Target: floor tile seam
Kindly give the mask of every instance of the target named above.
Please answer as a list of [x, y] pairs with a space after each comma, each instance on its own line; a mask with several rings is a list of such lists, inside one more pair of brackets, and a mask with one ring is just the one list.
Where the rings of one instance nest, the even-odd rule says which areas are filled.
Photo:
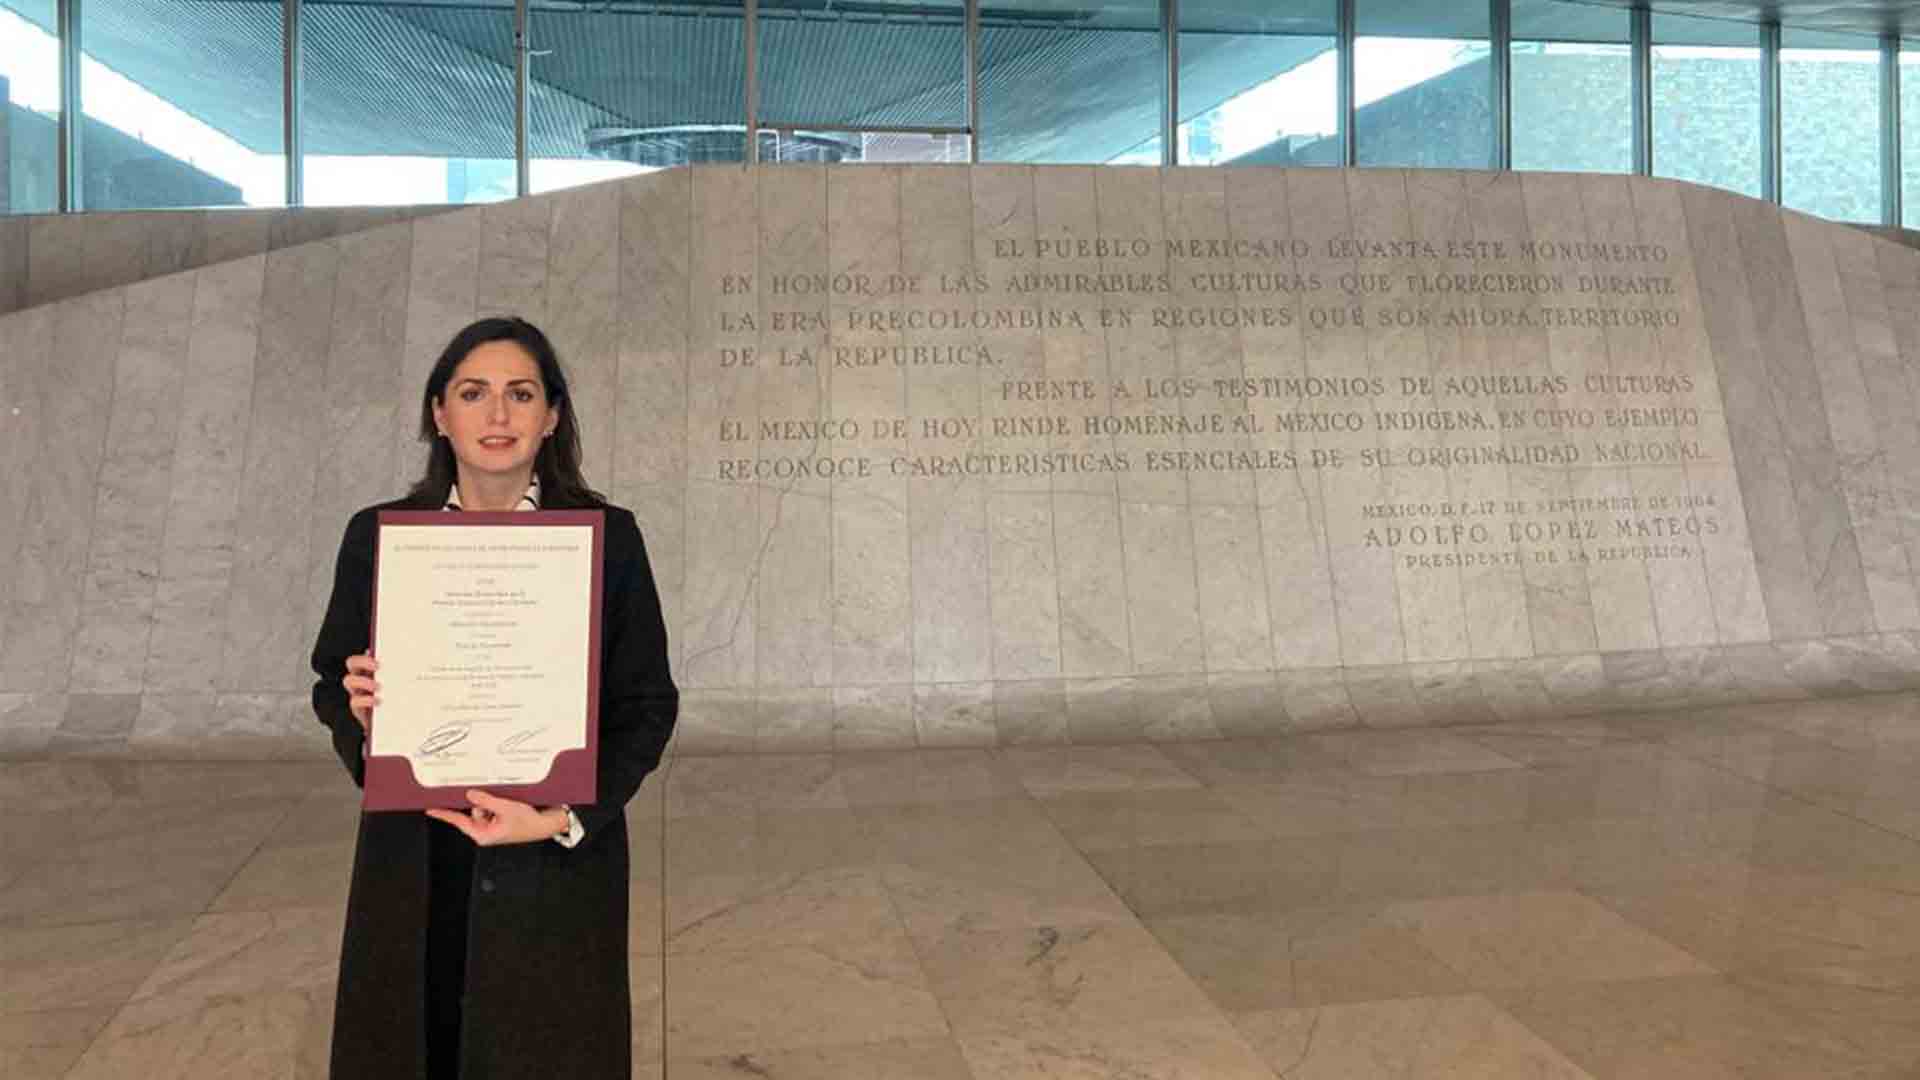
[[117, 1004], [72, 1005], [16, 1011], [0, 1012], [0, 1021], [13, 1021], [25, 1018], [96, 1014], [102, 1016], [101, 1024], [102, 1030], [113, 1016], [126, 1004], [122, 1002]]
[[[822, 1038], [814, 1037], [801, 1042], [788, 1042], [742, 1049], [731, 1043], [722, 1048], [718, 1042], [713, 1049], [670, 1057], [662, 1056], [663, 1080], [668, 1080], [670, 1065], [704, 1063], [717, 1059], [729, 1060], [731, 1068], [731, 1060], [741, 1054], [779, 1054], [840, 1051], [853, 1048], [905, 1042], [935, 1041], [944, 1038], [958, 1047], [958, 1039], [952, 1034], [924, 1033], [899, 1035], [893, 1038], [876, 1040], [867, 1036]], [[744, 1071], [743, 1076], [764, 1075]], [[969, 1076], [979, 1079], [969, 1068]]]
[[973, 797], [872, 800], [849, 800], [845, 806], [785, 806], [752, 804], [727, 812], [678, 813], [671, 807], [666, 808], [667, 821], [720, 818], [750, 818], [825, 811], [840, 811], [853, 812], [971, 804], [1031, 801], [1033, 797], [1024, 792]]
[[[322, 905], [307, 903], [262, 904], [257, 906], [237, 907], [218, 907], [224, 891], [211, 901], [208, 908], [193, 918], [200, 919], [255, 915], [272, 915], [280, 913], [313, 910], [339, 913], [344, 924], [346, 888], [341, 890], [341, 903], [337, 905]], [[346, 870], [342, 868], [342, 877], [346, 877]]]
[[[102, 853], [74, 859], [39, 859], [34, 867], [43, 871], [70, 872], [107, 871], [132, 866], [139, 881], [178, 884], [191, 880], [215, 891], [195, 909], [184, 911], [184, 915], [199, 915], [210, 909], [214, 898], [220, 896], [253, 859], [258, 852], [238, 853], [231, 851], [188, 851], [145, 857], [123, 853]], [[81, 919], [81, 922], [121, 922], [128, 919], [138, 919], [138, 915], [113, 919]], [[188, 878], [179, 872], [183, 870], [203, 872], [198, 878]], [[181, 916], [183, 911], [166, 911], [153, 917]], [[14, 884], [25, 884], [30, 873]]]
[[123, 1003], [120, 1011], [163, 1005], [170, 1007], [204, 1007], [211, 1003], [222, 1003], [232, 1001], [249, 1001], [278, 996], [308, 997], [317, 994], [331, 995], [337, 989], [338, 981], [334, 969], [335, 961], [331, 959], [327, 962], [328, 977], [315, 981], [277, 981], [261, 986], [208, 990], [173, 990], [142, 995], [138, 992]]
[[[1576, 893], [1607, 911], [1627, 925], [1699, 964], [1707, 970], [1694, 976], [1709, 974], [1723, 976], [1729, 972], [1711, 958], [1703, 955], [1629, 913], [1590, 886], [1574, 884], [1567, 890]], [[1689, 976], [1677, 975], [1649, 976], [1659, 978]], [[1626, 981], [1614, 979], [1601, 981]]]
[[[1450, 962], [1429, 950], [1425, 950], [1456, 976], [1469, 992], [1482, 993], [1510, 990], [1533, 991], [1551, 987], [1620, 982], [1647, 977], [1614, 975], [1541, 978], [1531, 976], [1507, 962], [1487, 945], [1475, 942], [1469, 946], [1470, 959], [1496, 970], [1492, 979], [1483, 977], [1477, 978], [1456, 964]], [[1697, 960], [1692, 954], [1637, 924], [1629, 924], [1634, 928], [1690, 958]], [[1424, 948], [1413, 927], [1405, 927], [1406, 931]], [[1717, 975], [1718, 970], [1702, 961], [1701, 965]]]
[[178, 920], [191, 923], [209, 912], [182, 910], [130, 916], [121, 916], [109, 918], [89, 918], [72, 921], [49, 921], [45, 918], [11, 919], [0, 916], [0, 935], [24, 931], [77, 929], [134, 922], [156, 922]]
[[270, 837], [263, 841], [259, 848], [249, 855], [246, 866], [263, 857], [277, 857], [300, 853], [317, 859], [331, 855], [346, 855], [350, 859], [357, 849], [357, 827], [354, 832], [343, 833], [339, 838], [320, 841], [308, 841], [296, 843], [275, 842]]
[[0, 921], [0, 939], [10, 935], [52, 931], [81, 931], [100, 927], [125, 926], [144, 924], [158, 928], [178, 923], [177, 930], [167, 948], [169, 949], [193, 929], [193, 925], [200, 916], [193, 914], [180, 914], [113, 919], [99, 919], [73, 923], [33, 924], [8, 924]]
[[1469, 832], [1528, 830], [1539, 827], [1596, 821], [1620, 821], [1628, 823], [1653, 820], [1659, 816], [1650, 814], [1643, 817], [1619, 819], [1561, 818], [1455, 822], [1449, 821], [1393, 826], [1368, 825], [1359, 827], [1320, 830], [1304, 833], [1263, 831], [1263, 840], [1254, 843], [1231, 842], [1172, 841], [1086, 849], [1074, 848], [1091, 861], [1092, 855], [1109, 856], [1124, 852], [1149, 852], [1164, 849], [1183, 849], [1209, 848], [1245, 850], [1273, 847], [1326, 846], [1344, 848], [1356, 840], [1380, 840], [1407, 835], [1459, 834]]
[[831, 958], [843, 954], [848, 950], [888, 942], [911, 944], [913, 938], [903, 930], [899, 939], [881, 934], [851, 930], [794, 935], [741, 935], [749, 940], [728, 943], [693, 945], [677, 945], [669, 943], [664, 954], [644, 954], [649, 956], [662, 955], [670, 961], [687, 961], [699, 958], [720, 958], [744, 956], [765, 956], [776, 952], [811, 953]]
[[[682, 759], [677, 756], [665, 756], [657, 766], [659, 810], [657, 849], [659, 882], [654, 890], [658, 916], [656, 940], [657, 954], [655, 960], [659, 990], [659, 1057], [661, 1080], [669, 1080], [670, 1041], [671, 1023], [668, 954], [670, 919], [668, 895], [672, 884], [672, 872], [669, 862], [669, 834], [671, 823], [669, 802], [673, 776]], [[633, 884], [632, 863], [629, 855], [628, 886], [630, 891]]]
[[[128, 989], [121, 993], [93, 1000], [85, 1004], [72, 1004], [46, 1008], [0, 1009], [0, 1018], [59, 1012], [86, 1010], [100, 1011], [109, 1010], [115, 1012], [133, 1002], [139, 990], [151, 976], [166, 961], [163, 955], [145, 966], [138, 978], [114, 980], [126, 985]], [[185, 937], [183, 932], [168, 945], [168, 952]]]
[[938, 989], [927, 961], [926, 951], [902, 909], [894, 884], [888, 881], [885, 872], [877, 873], [880, 885], [898, 930], [904, 937], [916, 967], [946, 1030], [944, 1035], [954, 1046], [954, 1053], [970, 1077], [981, 1080], [959, 1044], [958, 1032], [946, 998]]
[[[1767, 1020], [1779, 1022], [1781, 1029], [1805, 1033], [1809, 1018], [1819, 1025], [1817, 1034], [1825, 1040], [1842, 1042], [1857, 1057], [1870, 1056], [1872, 1044], [1854, 1037], [1847, 1032], [1848, 1020], [1856, 1014], [1840, 1008], [1809, 1009], [1797, 1006], [1754, 981], [1750, 973], [1716, 973], [1617, 980], [1619, 984], [1666, 982], [1676, 983], [1697, 982], [1716, 985], [1737, 995], [1768, 1013]], [[1874, 1077], [1889, 1075], [1880, 1066], [1867, 1066]], [[1551, 991], [1559, 987], [1540, 988]], [[1509, 1008], [1518, 1019], [1520, 1014]], [[1846, 984], [1835, 984], [1835, 990]]]
[[[137, 846], [143, 858], [197, 857], [221, 854], [223, 845], [229, 854], [241, 843], [249, 844], [245, 854], [250, 858], [257, 848], [265, 843], [285, 819], [276, 819], [277, 823], [259, 828], [257, 837], [248, 835], [254, 830], [201, 821], [185, 821], [150, 831], [96, 832], [78, 831], [57, 838], [55, 851], [73, 853], [50, 861], [66, 863], [91, 861], [114, 852], [115, 846]], [[217, 809], [211, 816], [219, 817]]]
[[[1005, 1021], [983, 1021], [964, 1019], [951, 1027], [950, 1037], [963, 1046], [967, 1040], [1002, 1038], [1019, 1039], [1061, 1031], [1107, 1028], [1132, 1028], [1172, 1021], [1216, 1021], [1225, 1025], [1228, 1031], [1243, 1040], [1228, 1011], [1222, 1008], [1181, 969], [1180, 973], [1192, 988], [1199, 1005], [1193, 1008], [1181, 1008], [1170, 1011], [1154, 1008], [1146, 1017], [1110, 1018], [1105, 1015], [1077, 1017], [1071, 1008], [1063, 1007], [1042, 1012], [1024, 1011], [1019, 1018]], [[1256, 1060], [1261, 1060], [1249, 1044], [1248, 1049]]]
[[1696, 759], [1708, 767], [1761, 788], [1799, 804], [1804, 808], [1828, 813], [1858, 825], [1865, 826], [1888, 837], [1904, 842], [1913, 847], [1916, 859], [1920, 861], [1920, 839], [1859, 816], [1851, 812], [1824, 805], [1790, 788], [1779, 787], [1764, 781], [1755, 780], [1711, 759]]
[[[0, 751], [0, 765], [41, 764], [101, 764], [226, 766], [263, 765], [287, 767], [319, 765], [333, 760], [323, 744], [315, 741], [315, 737], [303, 733], [297, 736], [270, 734], [235, 735], [205, 734], [182, 740], [196, 747], [208, 747], [210, 738], [216, 747], [222, 739], [243, 739], [312, 748], [312, 753], [265, 757], [256, 754], [230, 757], [205, 755], [159, 756], [139, 751], [139, 744], [107, 743], [119, 748], [114, 752], [98, 753], [35, 751]], [[88, 744], [114, 736], [77, 737], [76, 742]], [[304, 698], [304, 694], [273, 691], [274, 696]], [[142, 692], [106, 694], [101, 696], [148, 696]], [[226, 691], [216, 695], [159, 695], [166, 696], [217, 697], [228, 696]], [[236, 697], [259, 692], [233, 692]]]
[[[944, 1036], [934, 1035], [911, 1036], [799, 1047], [762, 1047], [750, 1048], [731, 1054], [716, 1054], [682, 1057], [671, 1060], [691, 1064], [709, 1064], [717, 1058], [726, 1059], [729, 1067], [740, 1071], [747, 1075], [768, 1075], [753, 1072], [752, 1057], [761, 1054], [771, 1055], [814, 1050], [858, 1050], [868, 1048], [884, 1048], [910, 1044], [944, 1044], [951, 1047], [965, 1067], [964, 1057], [960, 1055], [957, 1041], [950, 1033]], [[733, 1063], [744, 1056], [750, 1064], [745, 1066]], [[967, 1076], [975, 1077], [969, 1066]]]
[[[875, 866], [825, 867], [803, 871], [765, 873], [686, 875], [693, 881], [716, 881], [729, 884], [745, 884], [746, 888], [729, 897], [721, 906], [675, 929], [672, 906], [676, 898], [686, 898], [674, 889], [663, 889], [661, 895], [665, 934], [663, 946], [670, 954], [728, 950], [724, 948], [675, 948], [675, 939], [696, 928], [735, 912], [791, 892], [791, 888], [769, 889], [760, 887], [767, 882], [780, 879], [793, 879], [792, 883], [822, 873], [844, 874], [850, 872], [870, 876], [881, 897], [892, 906], [883, 875]], [[811, 944], [814, 939], [831, 941], [840, 937], [860, 935], [860, 930], [826, 930], [804, 933], [805, 941], [795, 940], [785, 944], [799, 945]], [[836, 897], [828, 897], [820, 908], [831, 908]], [[750, 949], [758, 946], [746, 945], [735, 948]]]
[[[1450, 975], [1457, 988], [1450, 993], [1468, 993], [1471, 981], [1427, 947], [1407, 928], [1387, 922], [1384, 917], [1387, 905], [1358, 905], [1363, 908], [1374, 908], [1372, 921], [1375, 926], [1390, 930], [1402, 939], [1401, 944], [1414, 950], [1434, 966]], [[1262, 1008], [1314, 1008], [1388, 1000], [1401, 1000], [1445, 995], [1429, 993], [1389, 994], [1376, 997], [1324, 999], [1307, 1002], [1295, 1000], [1281, 1006], [1267, 1006]], [[1258, 1010], [1233, 1009], [1217, 999], [1200, 980], [1189, 972], [1188, 976], [1233, 1025], [1235, 1015]], [[1293, 946], [1296, 935], [1288, 938], [1289, 995], [1298, 984], [1297, 968], [1299, 957]], [[1154, 929], [1153, 923], [1192, 916], [1170, 916], [1148, 921], [1145, 926], [1184, 973], [1187, 969]], [[1318, 909], [1338, 913], [1341, 908]], [[1261, 912], [1257, 914], [1286, 914], [1282, 912]]]
[[290, 798], [278, 795], [251, 795], [235, 797], [213, 795], [201, 798], [159, 799], [124, 797], [53, 804], [44, 803], [21, 809], [36, 809], [49, 813], [70, 813], [75, 811], [182, 814], [215, 810], [253, 812], [276, 806], [289, 813], [305, 800], [305, 796]]
[[[162, 997], [179, 995], [180, 984], [191, 985], [209, 970], [218, 971], [233, 961], [252, 954], [259, 948], [265, 935], [256, 936], [239, 949], [219, 954], [212, 965], [204, 965], [175, 985], [172, 991], [149, 990], [153, 977], [171, 961], [182, 945], [201, 929], [204, 920], [264, 915], [271, 916], [278, 912], [309, 912], [324, 921], [339, 920], [344, 927], [344, 912], [340, 905], [311, 905], [307, 906], [239, 912], [206, 912], [194, 917], [186, 932], [176, 939], [158, 963], [136, 987], [129, 1000], [129, 1004]], [[271, 993], [272, 987], [208, 994], [188, 993], [183, 996], [190, 999], [257, 993], [264, 989]], [[330, 968], [338, 961], [329, 961]], [[337, 970], [331, 978], [337, 979]], [[269, 920], [276, 926], [277, 920]]]
[[1570, 1047], [1557, 1042], [1546, 1033], [1529, 1024], [1518, 1012], [1490, 994], [1474, 990], [1473, 995], [1555, 1054], [1559, 1059], [1573, 1066], [1585, 1080], [1602, 1080], [1602, 1075], [1589, 1068], [1582, 1060], [1577, 1047]]
[[133, 1007], [134, 1000], [132, 995], [137, 989], [137, 985], [118, 1005], [111, 1008], [104, 1020], [61, 1074], [62, 1078], [74, 1076], [93, 1051], [95, 1047], [101, 1045], [120, 1017]]
[[[171, 1007], [185, 1006], [184, 1012], [204, 1011], [215, 1005], [233, 1003], [257, 1004], [263, 1001], [280, 1001], [298, 999], [311, 1003], [318, 999], [332, 998], [337, 989], [332, 981], [311, 986], [275, 987], [244, 991], [225, 991], [208, 994], [191, 994], [166, 1000]], [[133, 998], [115, 1008], [87, 1044], [74, 1059], [74, 1063], [63, 1076], [71, 1076], [98, 1045], [119, 1040], [107, 1038], [124, 1018], [162, 998]], [[327, 1007], [323, 1000], [321, 1008]]]
[[1549, 1032], [1528, 1021], [1526, 1015], [1537, 991], [1530, 988], [1507, 991], [1477, 993], [1487, 1003], [1544, 1045], [1550, 1048], [1561, 1058], [1581, 1071], [1581, 1075], [1589, 1080], [1605, 1080], [1611, 1073], [1598, 1067], [1602, 1061], [1595, 1061], [1596, 1055], [1582, 1052], [1581, 1046], [1565, 1044], [1554, 1039]]
[[289, 800], [283, 812], [253, 845], [244, 858], [236, 862], [224, 881], [215, 889], [197, 914], [201, 916], [216, 914], [213, 907], [233, 886], [245, 870], [260, 854], [265, 847], [269, 837], [290, 819], [297, 809], [297, 801]]

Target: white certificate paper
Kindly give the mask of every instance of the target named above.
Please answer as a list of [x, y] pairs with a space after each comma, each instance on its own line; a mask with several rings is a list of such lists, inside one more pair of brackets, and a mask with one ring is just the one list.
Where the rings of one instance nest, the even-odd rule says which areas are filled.
[[592, 620], [597, 576], [592, 525], [478, 524], [381, 524], [377, 564], [375, 646], [381, 699], [370, 726], [369, 760], [389, 755], [407, 761], [417, 784], [423, 788], [528, 786], [546, 779], [559, 753], [588, 747], [595, 655]]

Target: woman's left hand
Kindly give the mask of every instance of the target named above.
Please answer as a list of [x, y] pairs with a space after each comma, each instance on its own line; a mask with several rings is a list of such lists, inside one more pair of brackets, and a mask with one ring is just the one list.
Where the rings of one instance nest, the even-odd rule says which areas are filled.
[[482, 790], [474, 789], [465, 793], [472, 807], [470, 812], [428, 808], [426, 815], [460, 829], [478, 846], [494, 846], [535, 842], [547, 840], [565, 831], [565, 823], [557, 817], [558, 811], [545, 811], [525, 803], [492, 795]]

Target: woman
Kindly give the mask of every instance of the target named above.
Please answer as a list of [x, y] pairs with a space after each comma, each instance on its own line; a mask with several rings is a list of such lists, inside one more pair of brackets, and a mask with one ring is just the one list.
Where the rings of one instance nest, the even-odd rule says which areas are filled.
[[631, 512], [609, 504], [582, 480], [576, 416], [554, 348], [537, 328], [517, 318], [478, 321], [454, 336], [428, 378], [421, 410], [421, 437], [432, 444], [425, 475], [405, 498], [356, 512], [345, 529], [328, 610], [313, 654], [315, 710], [355, 783], [363, 783], [366, 729], [378, 700], [377, 663], [368, 653], [377, 511], [384, 509], [486, 510], [592, 508], [605, 510], [597, 803], [570, 807], [536, 807], [473, 790], [470, 810], [362, 814], [344, 934], [332, 1051], [335, 1078], [519, 1078], [539, 1075], [584, 1080], [629, 1077], [628, 849], [623, 807], [663, 752], [678, 711], [660, 608], [642, 539]]

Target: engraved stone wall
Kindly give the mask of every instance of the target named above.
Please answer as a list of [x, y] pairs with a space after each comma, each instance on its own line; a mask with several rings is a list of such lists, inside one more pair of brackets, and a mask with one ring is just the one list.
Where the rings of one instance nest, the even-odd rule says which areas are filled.
[[683, 169], [373, 229], [0, 316], [0, 639], [0, 751], [314, 753], [305, 664], [343, 522], [354, 508], [398, 493], [421, 463], [409, 429], [425, 370], [450, 333], [480, 313], [519, 312], [548, 328], [577, 382], [591, 479], [639, 515], [662, 591], [685, 703], [682, 751], [782, 750], [1207, 737], [1350, 725], [1436, 724], [1893, 689], [1919, 684], [1920, 251], [1733, 195], [1670, 181], [1613, 176], [1374, 170], [865, 166]]

